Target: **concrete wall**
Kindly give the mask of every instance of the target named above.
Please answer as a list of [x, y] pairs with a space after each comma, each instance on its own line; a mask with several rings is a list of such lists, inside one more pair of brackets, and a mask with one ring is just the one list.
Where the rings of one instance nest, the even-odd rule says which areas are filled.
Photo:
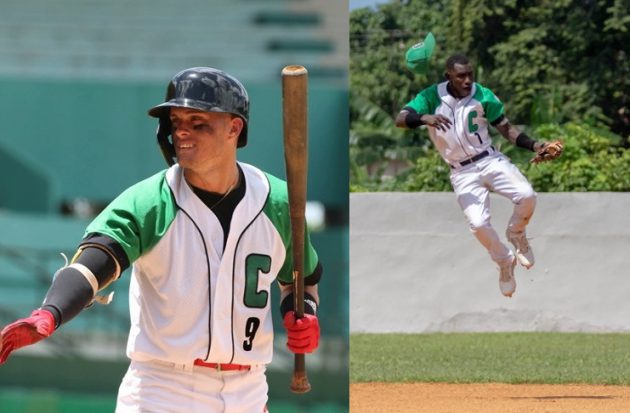
[[[630, 193], [539, 193], [537, 209], [528, 228], [528, 237], [536, 257], [536, 264], [530, 271], [516, 265], [517, 290], [512, 299], [503, 297], [498, 289], [498, 269], [470, 231], [453, 193], [368, 193], [350, 195], [350, 232], [351, 332], [392, 332], [539, 331], [582, 331], [587, 332], [630, 331]], [[512, 209], [511, 202], [494, 194], [491, 198], [492, 224], [502, 238]]]

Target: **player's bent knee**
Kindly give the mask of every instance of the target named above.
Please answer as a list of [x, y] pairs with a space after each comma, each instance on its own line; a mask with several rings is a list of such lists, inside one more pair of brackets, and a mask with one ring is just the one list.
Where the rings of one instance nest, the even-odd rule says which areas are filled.
[[531, 186], [526, 188], [525, 188], [516, 195], [512, 201], [516, 204], [528, 204], [532, 206], [532, 207], [536, 205], [537, 194]]
[[489, 219], [479, 219], [477, 220], [469, 220], [469, 225], [471, 232], [476, 233], [489, 229], [491, 229], [491, 227]]

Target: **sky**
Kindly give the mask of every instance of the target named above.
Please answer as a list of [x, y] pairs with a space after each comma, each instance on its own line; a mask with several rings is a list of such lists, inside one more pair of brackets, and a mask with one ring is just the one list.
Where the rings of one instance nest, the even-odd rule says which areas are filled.
[[388, 0], [349, 0], [349, 9], [352, 10], [358, 8], [360, 8], [370, 6], [374, 6], [381, 3], [386, 3], [390, 1]]

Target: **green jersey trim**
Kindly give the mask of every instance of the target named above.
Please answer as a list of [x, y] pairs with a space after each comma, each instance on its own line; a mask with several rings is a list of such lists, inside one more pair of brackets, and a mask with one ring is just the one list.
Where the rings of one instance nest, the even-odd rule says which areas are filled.
[[438, 91], [438, 85], [434, 84], [418, 93], [415, 98], [404, 106], [414, 109], [418, 114], [425, 114], [430, 115], [435, 114], [436, 110], [441, 104], [441, 100]]
[[481, 103], [484, 110], [485, 116], [489, 123], [492, 123], [504, 114], [504, 106], [502, 103], [491, 90], [477, 83], [476, 84], [476, 91], [473, 98]]
[[174, 196], [165, 178], [166, 170], [164, 170], [130, 187], [122, 193], [103, 210], [86, 228], [85, 236], [92, 233], [98, 233], [111, 237], [121, 245], [131, 263], [158, 243], [167, 231], [174, 220], [178, 209]]
[[[278, 232], [282, 240], [286, 250], [286, 256], [285, 261], [277, 277], [282, 283], [291, 283], [293, 279], [292, 271], [293, 267], [291, 233], [291, 228], [288, 199], [288, 194], [286, 182], [272, 175], [265, 173], [269, 182], [270, 188], [270, 193], [262, 212], [267, 216]], [[311, 275], [315, 270], [318, 260], [317, 254], [310, 241], [309, 231], [305, 227], [304, 264], [304, 270], [305, 276]]]

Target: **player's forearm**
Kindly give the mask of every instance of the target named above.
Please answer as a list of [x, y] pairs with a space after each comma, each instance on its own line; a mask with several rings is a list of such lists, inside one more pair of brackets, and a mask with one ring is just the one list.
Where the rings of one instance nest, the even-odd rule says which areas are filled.
[[494, 126], [500, 133], [504, 137], [513, 144], [519, 147], [530, 150], [536, 152], [540, 150], [544, 144], [543, 142], [539, 142], [531, 138], [517, 127], [513, 125], [509, 122], [507, 118], [503, 118], [503, 120], [498, 124]]
[[512, 125], [505, 116], [500, 123], [494, 125], [497, 130], [501, 135], [511, 143], [516, 145], [517, 141], [517, 138], [521, 132], [516, 126]]
[[58, 328], [62, 324], [68, 322], [77, 315], [87, 306], [91, 303], [98, 291], [104, 288], [119, 275], [119, 268], [113, 258], [103, 250], [95, 247], [89, 247], [79, 251], [71, 264], [59, 270], [56, 274], [42, 304], [42, 308], [50, 311], [55, 318], [55, 327]]

